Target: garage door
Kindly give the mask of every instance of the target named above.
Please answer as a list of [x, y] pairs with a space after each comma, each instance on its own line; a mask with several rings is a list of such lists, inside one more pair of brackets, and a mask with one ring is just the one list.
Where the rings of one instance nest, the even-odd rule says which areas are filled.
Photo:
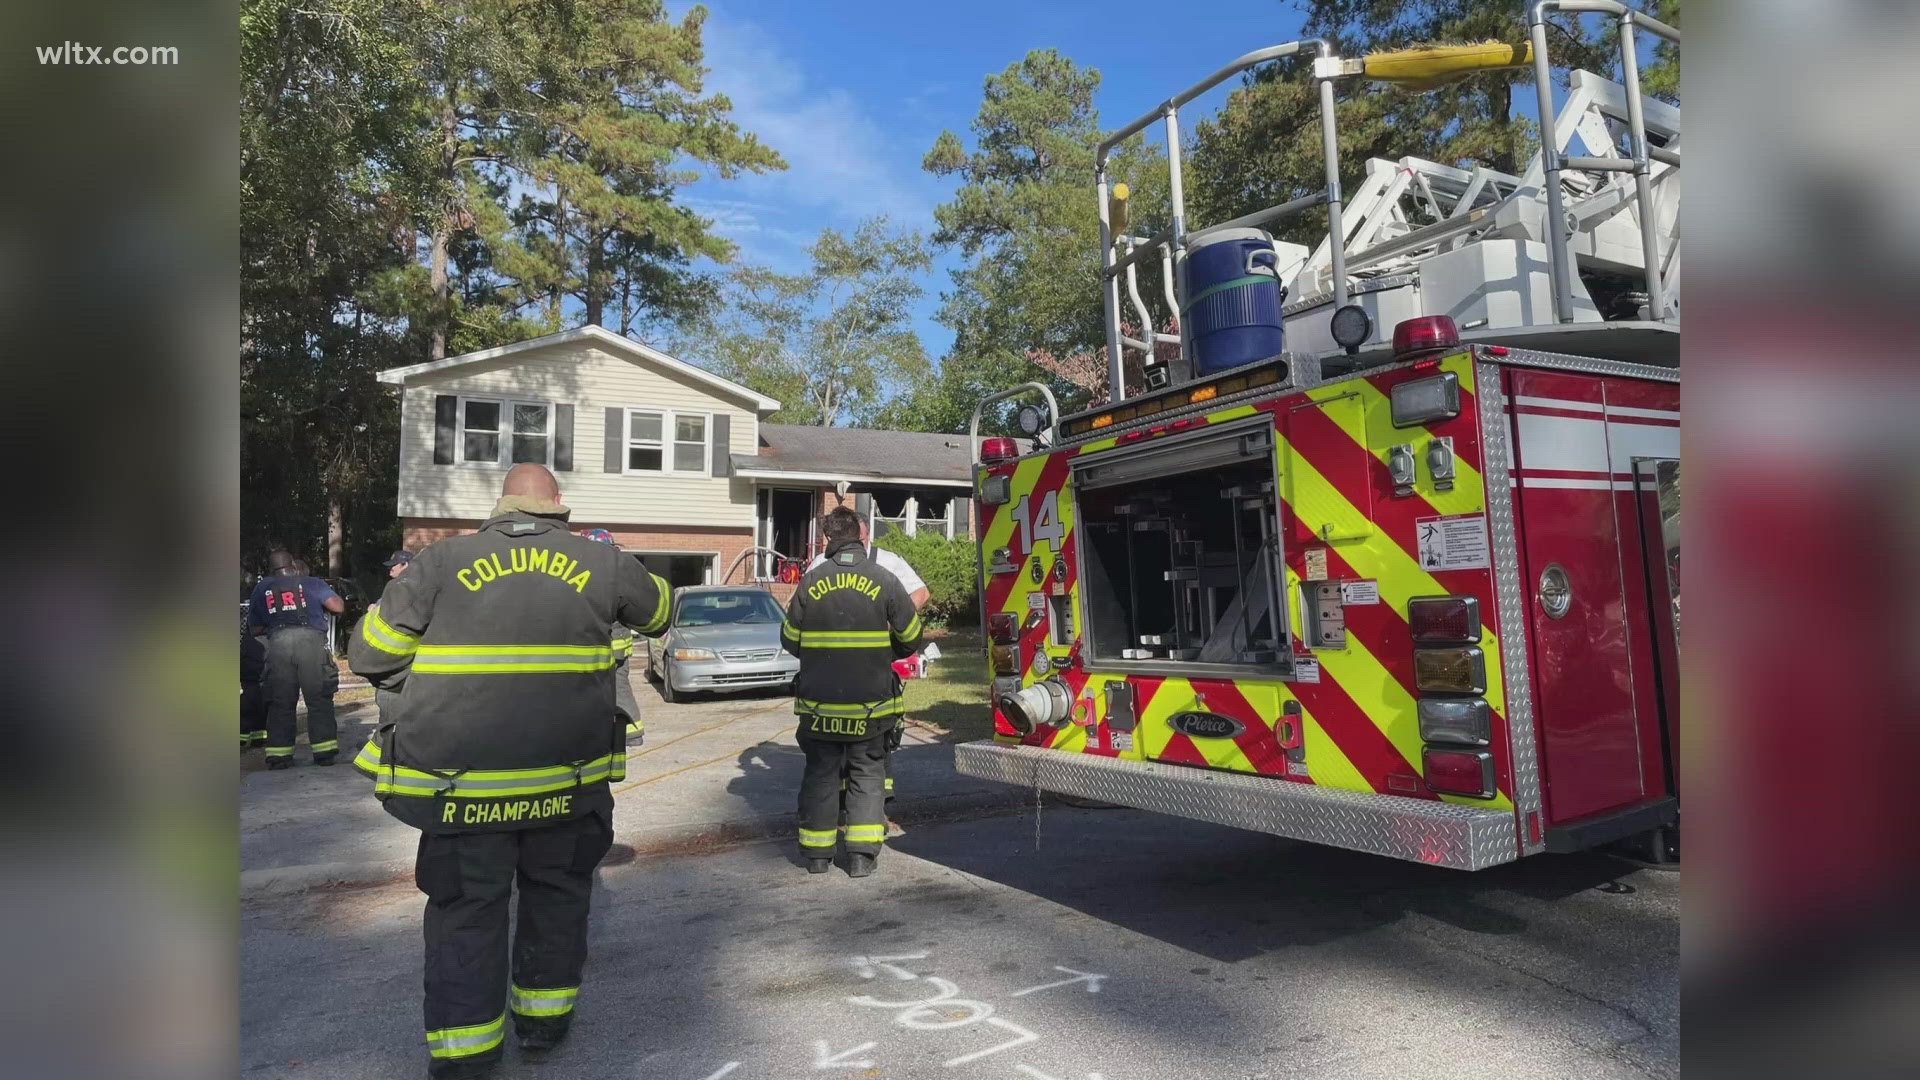
[[676, 588], [708, 584], [713, 582], [715, 556], [711, 554], [636, 552], [635, 556], [641, 560], [649, 572], [667, 581], [670, 587]]

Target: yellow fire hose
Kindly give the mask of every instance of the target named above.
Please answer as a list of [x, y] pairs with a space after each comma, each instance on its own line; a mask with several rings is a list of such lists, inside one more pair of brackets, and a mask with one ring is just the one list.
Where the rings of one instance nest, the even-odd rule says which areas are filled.
[[1532, 64], [1531, 44], [1527, 43], [1516, 45], [1492, 41], [1471, 45], [1439, 46], [1420, 46], [1368, 55], [1363, 62], [1364, 75], [1370, 79], [1392, 83], [1416, 91], [1431, 90], [1480, 72]]

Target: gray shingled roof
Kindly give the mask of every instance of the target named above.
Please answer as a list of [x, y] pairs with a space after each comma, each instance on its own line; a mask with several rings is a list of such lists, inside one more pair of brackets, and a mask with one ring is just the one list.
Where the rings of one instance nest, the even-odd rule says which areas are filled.
[[731, 454], [734, 468], [799, 473], [830, 474], [856, 480], [863, 477], [887, 477], [926, 480], [970, 481], [968, 439], [961, 435], [880, 430], [769, 424], [760, 424], [760, 445], [758, 455]]

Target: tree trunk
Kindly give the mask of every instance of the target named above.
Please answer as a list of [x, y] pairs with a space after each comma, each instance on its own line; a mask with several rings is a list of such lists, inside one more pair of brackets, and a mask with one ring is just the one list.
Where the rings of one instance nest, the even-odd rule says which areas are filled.
[[342, 502], [338, 493], [330, 492], [328, 499], [327, 522], [327, 563], [329, 577], [344, 577], [345, 566], [344, 555], [344, 514]]
[[[1516, 140], [1519, 128], [1511, 116], [1512, 86], [1507, 83], [1499, 83], [1489, 89], [1489, 118], [1497, 127], [1499, 138], [1495, 159], [1491, 164], [1495, 170], [1513, 175], [1518, 175]], [[1543, 134], [1550, 131], [1553, 119], [1547, 116], [1543, 124]]]
[[602, 246], [604, 238], [589, 232], [586, 241], [587, 247], [582, 286], [582, 295], [585, 311], [585, 324], [590, 325], [604, 325], [605, 290], [599, 279], [603, 259]]
[[430, 230], [429, 282], [432, 320], [428, 360], [433, 361], [445, 358], [452, 311], [451, 292], [448, 271], [448, 252], [457, 204], [457, 118], [454, 88], [450, 85], [447, 90], [441, 121], [442, 139], [442, 180], [447, 186], [446, 199]]

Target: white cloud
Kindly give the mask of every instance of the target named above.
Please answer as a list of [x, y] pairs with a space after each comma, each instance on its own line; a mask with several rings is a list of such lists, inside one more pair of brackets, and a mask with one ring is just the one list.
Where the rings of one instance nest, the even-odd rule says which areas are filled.
[[[699, 185], [687, 195], [698, 197], [700, 186], [746, 199], [703, 201], [702, 206], [728, 201], [753, 204], [753, 208], [734, 206], [761, 226], [809, 224], [809, 239], [824, 225], [846, 226], [877, 213], [889, 216], [896, 224], [927, 228], [940, 193], [919, 170], [918, 152], [895, 145], [849, 91], [820, 84], [761, 26], [714, 8], [704, 28], [708, 92], [725, 94], [734, 104], [734, 120], [781, 154], [789, 166], [782, 172]], [[744, 237], [748, 225], [743, 219], [733, 222]]]

